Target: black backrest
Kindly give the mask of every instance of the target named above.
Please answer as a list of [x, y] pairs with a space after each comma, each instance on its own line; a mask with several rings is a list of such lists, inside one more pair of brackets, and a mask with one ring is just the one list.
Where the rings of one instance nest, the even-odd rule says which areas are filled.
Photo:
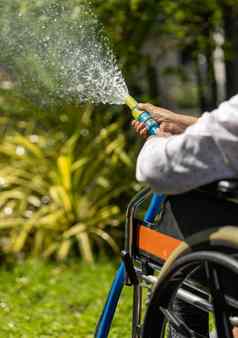
[[199, 231], [205, 230], [211, 227], [230, 225], [234, 225], [238, 226], [238, 180], [221, 180], [223, 181], [216, 182], [185, 193], [168, 197], [175, 218], [184, 238], [193, 234]]

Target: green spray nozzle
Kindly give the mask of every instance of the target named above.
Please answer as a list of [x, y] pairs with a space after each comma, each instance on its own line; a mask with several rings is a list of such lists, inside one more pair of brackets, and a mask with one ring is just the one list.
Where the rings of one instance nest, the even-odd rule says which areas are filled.
[[142, 112], [138, 109], [138, 102], [131, 96], [127, 96], [125, 100], [125, 104], [129, 107], [134, 118], [137, 120]]

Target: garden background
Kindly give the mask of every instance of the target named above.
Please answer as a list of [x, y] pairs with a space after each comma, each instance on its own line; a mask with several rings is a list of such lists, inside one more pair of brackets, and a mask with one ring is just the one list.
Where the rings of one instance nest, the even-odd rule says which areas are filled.
[[[15, 89], [17, 80], [6, 65], [3, 51], [0, 56], [0, 252], [2, 265], [0, 272], [0, 337], [92, 337], [95, 326], [123, 244], [124, 217], [127, 204], [134, 193], [141, 188], [135, 180], [135, 161], [141, 142], [130, 128], [131, 117], [126, 107], [103, 105], [78, 105], [61, 103], [55, 108], [43, 109], [28, 97], [19, 96]], [[93, 5], [109, 37], [131, 93], [140, 101], [148, 101], [172, 110], [199, 115], [203, 112], [212, 110], [221, 102], [238, 92], [238, 0], [147, 0], [110, 0], [104, 1], [94, 0]], [[34, 13], [35, 22], [29, 22], [31, 29], [39, 30], [40, 11], [46, 4], [46, 0], [16, 1], [0, 0], [0, 44], [2, 52], [6, 47], [2, 34], [8, 34], [10, 19], [19, 13], [27, 18], [28, 13]], [[121, 312], [118, 316], [111, 337], [129, 337], [129, 291], [125, 292]], [[30, 54], [19, 66], [40, 79], [42, 92], [54, 87], [54, 81], [46, 71], [37, 66]], [[66, 3], [73, 15], [66, 20], [78, 20], [77, 7], [82, 1], [70, 0]], [[27, 89], [32, 87], [30, 75], [24, 84]]]

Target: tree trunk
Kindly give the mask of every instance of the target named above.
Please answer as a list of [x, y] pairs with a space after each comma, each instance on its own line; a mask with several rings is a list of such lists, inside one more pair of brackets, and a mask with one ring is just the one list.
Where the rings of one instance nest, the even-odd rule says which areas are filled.
[[226, 95], [227, 99], [234, 95], [238, 93], [238, 6], [236, 5], [223, 4], [222, 7], [223, 13], [224, 33], [225, 37], [225, 41], [227, 44], [225, 51], [225, 58], [226, 80]]
[[152, 99], [158, 99], [159, 91], [159, 85], [157, 77], [157, 70], [151, 59], [149, 58], [148, 62], [147, 60], [147, 65], [146, 69], [147, 71], [147, 75], [149, 90], [149, 94]]
[[212, 38], [210, 38], [206, 50], [206, 59], [208, 72], [206, 77], [207, 81], [208, 93], [207, 97], [208, 105], [207, 110], [212, 110], [216, 108], [217, 107], [218, 95], [217, 83], [216, 80], [214, 67], [213, 50], [212, 46], [213, 44]]
[[202, 72], [200, 66], [199, 58], [197, 57], [195, 61], [195, 70], [197, 83], [198, 95], [199, 102], [201, 113], [202, 113], [207, 110], [207, 102], [204, 87], [204, 82], [202, 76]]
[[206, 110], [206, 111], [210, 111], [216, 108], [217, 106], [217, 84], [215, 75], [214, 64], [213, 52], [214, 48], [214, 38], [213, 40], [214, 27], [212, 23], [211, 16], [212, 18], [212, 13], [209, 9], [204, 15], [203, 34], [206, 39], [207, 39], [206, 44], [204, 51], [204, 55], [206, 60], [207, 71], [205, 75], [205, 79], [206, 83], [205, 82], [206, 91], [205, 95], [207, 103]]
[[[218, 91], [216, 78], [215, 73], [213, 51], [215, 46], [213, 36], [214, 31], [214, 27], [212, 21], [212, 12], [208, 9], [203, 15], [203, 23], [201, 33], [206, 42], [205, 46], [201, 46], [199, 40], [199, 36], [197, 42], [196, 40], [197, 46], [196, 69], [196, 73], [198, 89], [198, 94], [200, 102], [201, 111], [211, 111], [217, 107], [218, 95]], [[205, 60], [200, 60], [199, 55], [203, 56]]]

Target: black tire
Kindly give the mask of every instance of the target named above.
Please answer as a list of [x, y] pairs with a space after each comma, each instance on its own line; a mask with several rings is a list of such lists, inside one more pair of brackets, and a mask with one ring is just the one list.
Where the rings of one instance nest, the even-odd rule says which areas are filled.
[[[177, 259], [168, 271], [159, 280], [154, 289], [151, 300], [146, 312], [142, 332], [142, 338], [163, 338], [168, 336], [166, 332], [169, 323], [173, 322], [173, 327], [176, 327], [176, 332], [180, 331], [176, 337], [184, 337], [188, 338], [195, 337], [208, 337], [206, 336], [200, 336], [178, 318], [173, 313], [171, 309], [178, 290], [183, 282], [194, 275], [198, 269], [203, 269], [206, 277], [203, 286], [207, 288], [208, 292], [211, 296], [218, 338], [232, 338], [232, 327], [228, 318], [232, 315], [238, 316], [238, 306], [236, 301], [238, 297], [237, 291], [238, 287], [238, 262], [235, 257], [219, 252], [206, 250], [190, 253]], [[229, 295], [230, 288], [224, 286], [223, 276], [230, 275], [235, 287], [235, 294]]]

